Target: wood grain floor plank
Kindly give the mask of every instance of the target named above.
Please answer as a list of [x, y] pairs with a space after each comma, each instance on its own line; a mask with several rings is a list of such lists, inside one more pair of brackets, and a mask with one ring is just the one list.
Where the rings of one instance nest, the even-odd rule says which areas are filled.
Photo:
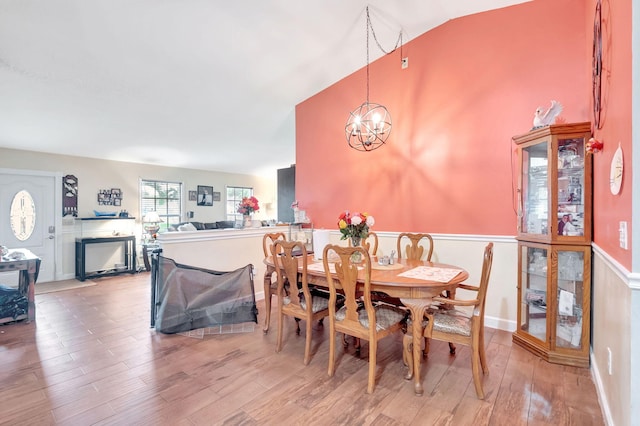
[[433, 425], [604, 425], [596, 391], [589, 369], [551, 365], [512, 343], [511, 333], [487, 328], [485, 336], [490, 374], [483, 377], [486, 399], [478, 401], [472, 381], [469, 349], [461, 346], [455, 356], [450, 356], [446, 342], [431, 342], [430, 354], [423, 360], [422, 379], [426, 394], [418, 398], [413, 392], [413, 382], [404, 380], [406, 369], [402, 361], [402, 335], [383, 339], [378, 346], [375, 393], [366, 395], [368, 371], [368, 342], [362, 341], [362, 354], [356, 355], [352, 341], [344, 350], [341, 336], [337, 336], [336, 371], [333, 377], [327, 375], [329, 348], [327, 323], [312, 326], [312, 360], [306, 367], [303, 362], [305, 331], [296, 336], [294, 321], [285, 322], [285, 342], [282, 352], [275, 353], [277, 308], [274, 303], [270, 333], [263, 335], [264, 303], [259, 301], [259, 323], [252, 332], [210, 335], [199, 338], [158, 333], [149, 328], [149, 273], [98, 279], [96, 286], [35, 296], [38, 308], [36, 321], [29, 324], [22, 322], [0, 326], [0, 425], [223, 425]]

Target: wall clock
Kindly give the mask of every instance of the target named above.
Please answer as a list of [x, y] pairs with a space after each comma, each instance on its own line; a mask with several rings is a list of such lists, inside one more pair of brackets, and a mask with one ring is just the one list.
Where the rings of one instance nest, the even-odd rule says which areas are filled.
[[593, 88], [592, 92], [593, 100], [593, 110], [594, 128], [598, 130], [602, 128], [601, 116], [602, 110], [602, 41], [602, 21], [601, 0], [598, 0], [596, 6], [593, 28], [593, 40], [592, 63], [592, 80]]
[[623, 154], [621, 146], [619, 146], [614, 154], [611, 164], [610, 171], [610, 189], [612, 194], [615, 195], [619, 194], [621, 188], [623, 175]]

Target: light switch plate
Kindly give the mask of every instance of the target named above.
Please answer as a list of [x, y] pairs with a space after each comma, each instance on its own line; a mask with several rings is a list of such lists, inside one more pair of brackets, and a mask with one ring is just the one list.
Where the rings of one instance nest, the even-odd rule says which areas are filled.
[[625, 221], [621, 221], [619, 225], [619, 235], [620, 247], [624, 249], [628, 249], [628, 245], [627, 240], [628, 242], [627, 233], [627, 222]]

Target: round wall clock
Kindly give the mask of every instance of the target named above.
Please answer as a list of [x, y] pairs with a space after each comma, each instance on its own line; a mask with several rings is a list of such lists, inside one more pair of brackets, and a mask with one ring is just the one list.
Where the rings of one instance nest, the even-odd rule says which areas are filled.
[[619, 194], [621, 188], [623, 175], [623, 155], [622, 148], [619, 146], [614, 154], [611, 164], [610, 171], [610, 189], [612, 194], [615, 195]]
[[601, 0], [598, 0], [596, 6], [593, 29], [592, 73], [592, 80], [593, 88], [592, 92], [593, 98], [593, 109], [594, 129], [602, 129], [601, 115], [602, 109], [602, 61], [602, 23]]

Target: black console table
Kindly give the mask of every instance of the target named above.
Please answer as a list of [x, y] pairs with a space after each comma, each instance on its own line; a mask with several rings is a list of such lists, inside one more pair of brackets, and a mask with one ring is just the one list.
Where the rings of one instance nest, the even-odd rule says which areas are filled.
[[[135, 236], [93, 237], [76, 239], [76, 279], [83, 281], [88, 278], [92, 278], [115, 275], [126, 273], [136, 273], [136, 249]], [[113, 243], [116, 242], [122, 242], [124, 249], [124, 268], [120, 269], [112, 268], [100, 271], [91, 272], [87, 273], [86, 268], [86, 245], [90, 244]]]

